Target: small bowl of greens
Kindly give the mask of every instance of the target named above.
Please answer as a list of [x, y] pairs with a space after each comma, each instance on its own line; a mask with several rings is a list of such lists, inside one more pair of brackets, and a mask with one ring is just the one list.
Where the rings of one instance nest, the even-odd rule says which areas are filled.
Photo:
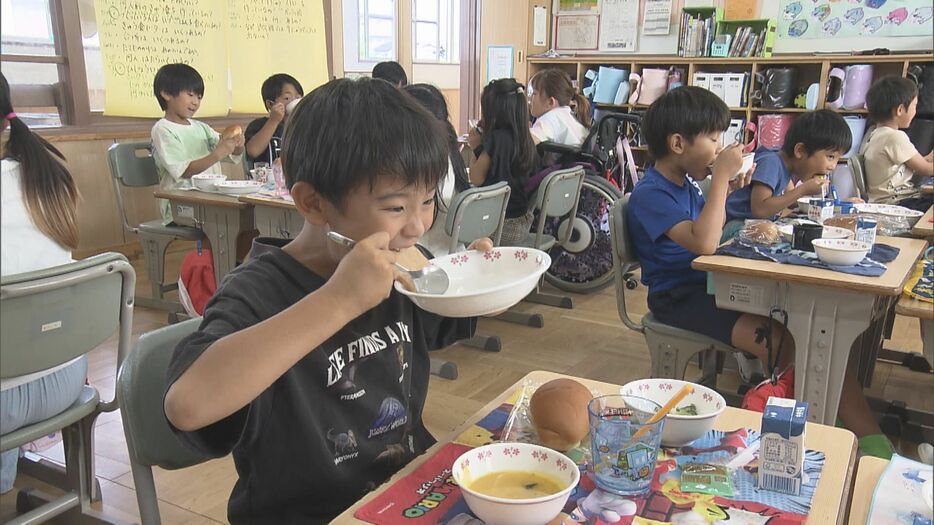
[[[701, 437], [713, 428], [717, 418], [725, 409], [726, 403], [723, 397], [713, 389], [694, 383], [690, 383], [695, 390], [686, 396], [665, 418], [666, 422], [662, 432], [661, 445], [668, 447], [679, 447], [687, 445]], [[626, 384], [620, 388], [620, 394], [643, 397], [663, 405], [688, 382], [672, 379], [653, 378], [634, 381]]]

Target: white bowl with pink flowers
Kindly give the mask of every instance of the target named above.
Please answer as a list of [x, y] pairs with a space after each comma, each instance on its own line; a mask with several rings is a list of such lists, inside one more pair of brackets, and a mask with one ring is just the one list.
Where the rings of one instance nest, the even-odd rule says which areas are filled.
[[[714, 390], [700, 384], [690, 383], [695, 390], [679, 402], [673, 410], [668, 413], [662, 433], [662, 446], [678, 447], [687, 445], [704, 435], [714, 427], [717, 418], [725, 409], [726, 403], [723, 397]], [[672, 379], [649, 378], [630, 382], [620, 388], [620, 394], [647, 398], [663, 406], [688, 382]], [[692, 405], [696, 415], [690, 415]]]
[[537, 249], [517, 247], [498, 247], [489, 252], [480, 252], [473, 250], [455, 253], [433, 259], [429, 262], [444, 270], [449, 278], [449, 287], [444, 294], [429, 294], [407, 291], [400, 282], [396, 282], [395, 289], [408, 297], [422, 309], [446, 317], [473, 317], [501, 312], [516, 304], [534, 290], [542, 275], [550, 266], [551, 260], [548, 254]]
[[[465, 501], [472, 512], [487, 525], [543, 525], [557, 517], [565, 505], [571, 492], [577, 485], [580, 479], [579, 467], [564, 454], [542, 446], [526, 443], [507, 442], [489, 444], [464, 452], [452, 465], [452, 476], [461, 489]], [[474, 491], [470, 488], [473, 481], [490, 473], [516, 471], [539, 473], [557, 481], [561, 484], [563, 490], [551, 495], [527, 499], [510, 499], [491, 496]]]

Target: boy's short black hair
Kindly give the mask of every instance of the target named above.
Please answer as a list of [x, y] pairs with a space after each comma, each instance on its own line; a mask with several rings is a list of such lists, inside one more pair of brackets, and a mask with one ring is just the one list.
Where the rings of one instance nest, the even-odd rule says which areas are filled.
[[300, 96], [304, 96], [304, 91], [299, 81], [292, 76], [284, 73], [278, 73], [267, 78], [263, 83], [261, 87], [261, 94], [263, 98], [263, 102], [272, 101], [279, 97], [287, 84], [292, 85]]
[[414, 99], [386, 82], [365, 77], [355, 80], [345, 78], [333, 80], [315, 89], [299, 103], [287, 122], [282, 155], [283, 169], [289, 189], [295, 182], [306, 182], [331, 203], [342, 207], [345, 197], [362, 184], [373, 185], [379, 178], [388, 177], [422, 188], [434, 189], [448, 170], [448, 151], [447, 135], [441, 123]]
[[890, 119], [899, 106], [903, 105], [907, 108], [918, 95], [918, 85], [909, 79], [900, 76], [890, 75], [877, 80], [873, 83], [867, 93], [866, 102], [869, 115], [872, 120], [878, 122]]
[[384, 80], [397, 87], [405, 87], [407, 84], [407, 76], [404, 70], [400, 64], [394, 61], [385, 61], [377, 64], [373, 69], [371, 74], [372, 78], [380, 79]]
[[718, 97], [708, 90], [694, 86], [683, 86], [667, 92], [652, 103], [643, 116], [641, 126], [642, 136], [652, 157], [657, 160], [664, 158], [670, 153], [668, 146], [668, 137], [673, 134], [679, 134], [691, 141], [700, 134], [726, 131], [730, 123], [730, 112], [728, 106]]
[[161, 95], [161, 92], [165, 92], [172, 96], [176, 96], [183, 91], [191, 91], [203, 97], [204, 91], [204, 82], [202, 77], [197, 70], [187, 64], [177, 63], [163, 65], [157, 72], [154, 78], [153, 85], [153, 92], [162, 110], [167, 109], [167, 104]]
[[820, 150], [827, 150], [845, 152], [849, 150], [852, 144], [852, 132], [843, 117], [832, 110], [823, 109], [821, 110], [807, 112], [797, 117], [790, 126], [784, 138], [782, 149], [784, 153], [790, 156], [794, 155], [795, 146], [799, 143], [803, 144], [807, 154], [811, 155]]

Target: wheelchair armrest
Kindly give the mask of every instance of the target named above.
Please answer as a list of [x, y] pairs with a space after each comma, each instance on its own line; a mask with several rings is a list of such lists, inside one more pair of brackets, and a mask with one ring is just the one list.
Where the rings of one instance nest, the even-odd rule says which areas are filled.
[[580, 147], [567, 145], [548, 141], [538, 143], [537, 148], [539, 154], [550, 153], [556, 153], [560, 155], [574, 156], [578, 156], [582, 153]]

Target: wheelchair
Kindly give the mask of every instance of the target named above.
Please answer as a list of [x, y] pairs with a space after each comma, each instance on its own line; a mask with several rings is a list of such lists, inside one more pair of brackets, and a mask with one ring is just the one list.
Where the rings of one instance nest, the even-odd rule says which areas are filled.
[[[638, 131], [641, 119], [638, 115], [619, 113], [603, 113], [588, 134], [580, 148], [547, 142], [540, 143], [537, 150], [545, 158], [557, 158], [556, 162], [532, 178], [526, 188], [528, 193], [532, 193], [544, 176], [553, 171], [580, 165], [584, 167], [586, 175], [583, 183], [576, 218], [561, 221], [554, 219], [545, 225], [545, 233], [558, 237], [567, 232], [567, 228], [572, 228], [570, 242], [562, 246], [556, 246], [549, 251], [553, 263], [545, 275], [546, 281], [560, 290], [577, 293], [592, 293], [613, 284], [614, 271], [610, 229], [610, 208], [613, 203], [632, 190], [640, 175], [629, 151], [629, 141]], [[624, 282], [629, 290], [637, 287], [637, 281], [628, 273]]]

